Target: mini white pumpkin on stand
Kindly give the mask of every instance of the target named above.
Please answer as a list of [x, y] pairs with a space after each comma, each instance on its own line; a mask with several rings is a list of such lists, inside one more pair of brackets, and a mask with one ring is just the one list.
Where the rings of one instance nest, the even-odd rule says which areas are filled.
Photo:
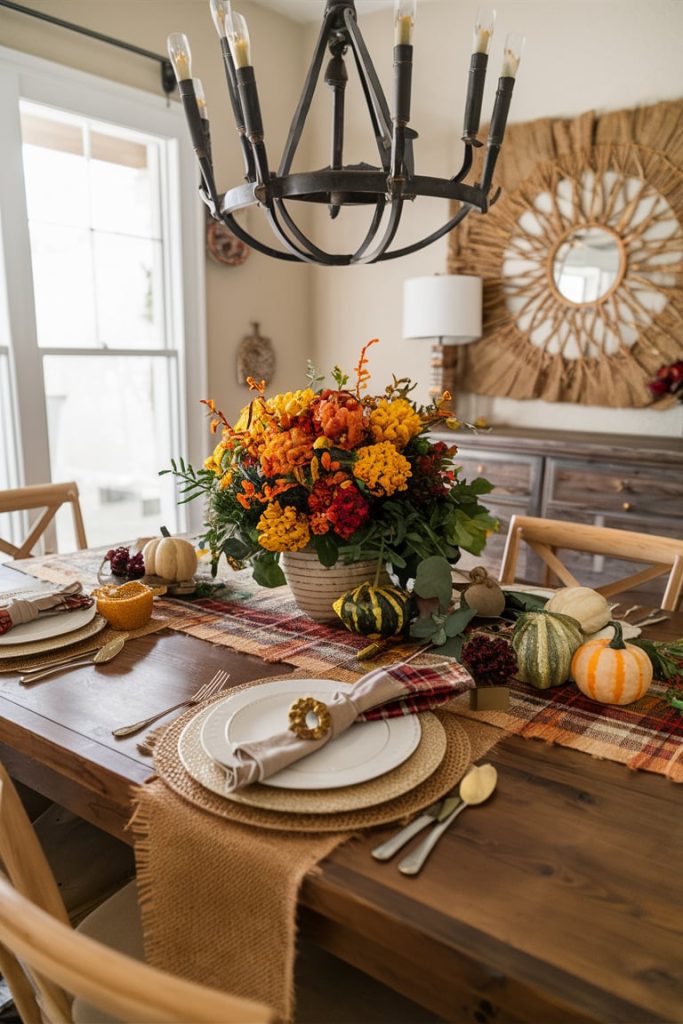
[[198, 563], [197, 555], [193, 544], [184, 538], [172, 536], [162, 528], [162, 536], [148, 541], [144, 546], [142, 550], [146, 574], [159, 577], [170, 584], [184, 583], [191, 580], [196, 572]]

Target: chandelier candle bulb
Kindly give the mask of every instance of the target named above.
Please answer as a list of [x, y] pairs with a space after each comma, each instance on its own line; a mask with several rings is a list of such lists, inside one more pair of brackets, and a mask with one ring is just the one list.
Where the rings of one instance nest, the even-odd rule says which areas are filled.
[[213, 21], [219, 38], [223, 39], [227, 37], [227, 32], [226, 19], [231, 13], [231, 7], [230, 0], [210, 0], [210, 8]]
[[185, 81], [191, 79], [191, 52], [188, 39], [186, 35], [182, 33], [172, 33], [168, 36], [167, 43], [168, 53], [178, 82]]
[[208, 112], [205, 95], [201, 79], [197, 78], [193, 78], [192, 81], [196, 102], [200, 117], [204, 120], [208, 120]]
[[515, 79], [524, 47], [525, 37], [516, 33], [509, 33], [506, 37], [504, 48], [503, 62], [501, 72], [501, 76]]
[[479, 54], [488, 55], [491, 41], [494, 30], [496, 14], [494, 9], [486, 7], [479, 7], [476, 14], [475, 19], [473, 39], [473, 54]]
[[412, 45], [412, 37], [415, 20], [416, 6], [416, 0], [395, 0], [395, 45], [399, 46], [408, 45]]
[[227, 36], [232, 56], [236, 69], [244, 69], [252, 65], [250, 39], [247, 23], [243, 16], [237, 12], [229, 11], [226, 15]]

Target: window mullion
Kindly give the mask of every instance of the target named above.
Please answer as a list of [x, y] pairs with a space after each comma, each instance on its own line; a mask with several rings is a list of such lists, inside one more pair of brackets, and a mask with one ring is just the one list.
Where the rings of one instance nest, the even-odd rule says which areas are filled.
[[42, 362], [38, 351], [30, 238], [22, 157], [22, 141], [19, 102], [20, 98], [19, 75], [12, 69], [0, 67], [0, 136], [3, 140], [3, 157], [0, 161], [0, 242], [4, 255], [10, 341], [10, 356], [18, 419], [17, 440], [20, 472], [23, 484], [45, 483], [51, 479]]

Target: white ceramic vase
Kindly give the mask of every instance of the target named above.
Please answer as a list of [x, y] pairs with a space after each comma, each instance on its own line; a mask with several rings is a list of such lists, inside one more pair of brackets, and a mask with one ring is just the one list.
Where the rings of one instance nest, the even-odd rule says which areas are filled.
[[358, 586], [364, 582], [374, 581], [377, 567], [377, 560], [362, 561], [346, 565], [340, 561], [332, 567], [324, 567], [319, 561], [315, 551], [304, 550], [297, 552], [283, 552], [280, 563], [297, 605], [301, 611], [317, 622], [340, 622], [333, 609], [332, 605], [343, 593]]

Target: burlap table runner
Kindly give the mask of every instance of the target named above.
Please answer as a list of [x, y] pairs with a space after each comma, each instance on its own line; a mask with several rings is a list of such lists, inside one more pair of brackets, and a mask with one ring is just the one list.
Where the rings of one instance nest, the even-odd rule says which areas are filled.
[[[136, 791], [136, 809], [130, 824], [134, 839], [146, 957], [149, 962], [172, 973], [268, 1004], [286, 1021], [294, 1014], [293, 978], [296, 949], [296, 915], [299, 889], [307, 873], [358, 831], [346, 829], [326, 833], [279, 831], [228, 820], [194, 805], [157, 778]], [[501, 737], [500, 731], [478, 723], [459, 720], [468, 737], [473, 762], [482, 757]], [[268, 816], [269, 812], [234, 804], [235, 814], [242, 815], [247, 811]], [[174, 733], [175, 722], [167, 730]]]

